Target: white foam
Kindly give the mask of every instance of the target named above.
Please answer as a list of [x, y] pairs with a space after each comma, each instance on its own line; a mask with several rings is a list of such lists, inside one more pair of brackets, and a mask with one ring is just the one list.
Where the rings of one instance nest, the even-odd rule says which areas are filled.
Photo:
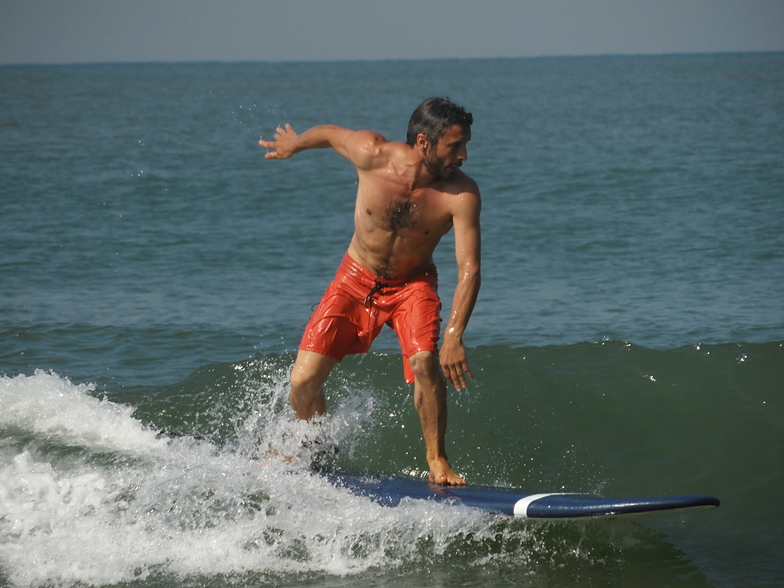
[[33, 376], [0, 377], [0, 426], [15, 426], [32, 433], [37, 433], [97, 449], [129, 451], [147, 451], [165, 444], [156, 438], [156, 433], [148, 430], [139, 422], [131, 418], [134, 408], [95, 398], [90, 393], [94, 391], [94, 386], [85, 384], [75, 384], [53, 373], [36, 370]]
[[[244, 573], [250, 571], [266, 574], [317, 572], [342, 575], [399, 565], [420, 557], [423, 541], [434, 554], [443, 553], [457, 533], [492, 533], [486, 516], [471, 510], [412, 500], [396, 508], [386, 508], [337, 488], [306, 468], [273, 460], [264, 468], [242, 451], [222, 449], [190, 439], [161, 440], [132, 417], [132, 409], [92, 397], [93, 387], [74, 384], [54, 374], [38, 372], [30, 377], [3, 378], [0, 382], [0, 427], [21, 429], [26, 434], [5, 436], [0, 449], [0, 562], [14, 586], [108, 584], [142, 579], [154, 572], [182, 576]], [[255, 418], [264, 421], [264, 444], [271, 446], [276, 435], [288, 439], [281, 448], [291, 449], [298, 435], [326, 434], [339, 441], [372, 418], [372, 399], [360, 394], [340, 407], [316, 430], [294, 423], [289, 414], [257, 416], [267, 410], [260, 407]]]

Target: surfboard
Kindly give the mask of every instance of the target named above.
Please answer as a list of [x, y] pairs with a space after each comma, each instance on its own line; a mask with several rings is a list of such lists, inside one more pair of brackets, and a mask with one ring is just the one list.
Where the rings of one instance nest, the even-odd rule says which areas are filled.
[[345, 488], [356, 495], [368, 498], [384, 506], [397, 507], [404, 499], [429, 500], [441, 503], [466, 505], [487, 511], [521, 518], [542, 519], [561, 519], [638, 514], [658, 512], [716, 508], [720, 505], [720, 499], [709, 495], [688, 495], [642, 498], [613, 498], [587, 494], [551, 493], [532, 492], [523, 489], [476, 485], [458, 486], [446, 486], [433, 484], [425, 480], [394, 478], [367, 477], [348, 474], [332, 473], [327, 475], [334, 485]]

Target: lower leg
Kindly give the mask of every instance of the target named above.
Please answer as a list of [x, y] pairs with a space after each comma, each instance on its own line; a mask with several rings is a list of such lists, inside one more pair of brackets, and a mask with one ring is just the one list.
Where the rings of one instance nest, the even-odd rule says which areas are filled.
[[430, 471], [430, 480], [437, 483], [458, 485], [465, 484], [465, 480], [455, 473], [448, 462], [445, 446], [445, 437], [447, 421], [446, 383], [440, 368], [437, 355], [431, 352], [420, 352], [410, 357], [409, 361], [415, 374], [414, 395], [415, 406], [420, 418], [426, 449], [426, 455]]

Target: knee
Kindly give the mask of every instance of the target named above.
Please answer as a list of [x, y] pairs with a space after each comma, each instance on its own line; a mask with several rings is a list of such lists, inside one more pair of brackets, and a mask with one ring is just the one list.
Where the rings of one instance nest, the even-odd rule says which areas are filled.
[[294, 369], [291, 374], [290, 379], [291, 384], [289, 398], [292, 405], [296, 407], [310, 403], [316, 397], [321, 393], [323, 385], [322, 381], [314, 375], [301, 370]]
[[326, 414], [326, 403], [322, 390], [325, 382], [332, 368], [338, 361], [327, 356], [312, 352], [300, 351], [290, 375], [290, 401], [298, 418], [303, 419], [309, 419], [316, 414]]
[[319, 394], [336, 360], [328, 357], [313, 353], [300, 352], [290, 374], [291, 393], [291, 397], [308, 398]]
[[308, 373], [301, 369], [298, 369], [296, 365], [292, 370], [290, 376], [290, 383], [293, 391], [295, 389], [307, 389], [313, 387], [313, 383], [315, 379], [313, 375]]
[[323, 383], [319, 381], [312, 375], [297, 369], [292, 371], [290, 378], [290, 384], [289, 401], [297, 417], [303, 419], [309, 419], [316, 414], [323, 414], [325, 411], [322, 388]]
[[437, 354], [429, 351], [421, 351], [409, 357], [409, 362], [416, 381], [422, 384], [426, 384], [437, 385], [445, 380], [440, 366], [439, 358]]

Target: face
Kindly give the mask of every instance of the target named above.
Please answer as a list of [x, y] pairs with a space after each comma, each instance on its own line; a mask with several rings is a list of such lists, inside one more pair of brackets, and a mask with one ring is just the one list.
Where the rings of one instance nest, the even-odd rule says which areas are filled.
[[429, 144], [425, 154], [424, 164], [427, 170], [438, 179], [449, 179], [467, 158], [467, 143], [471, 138], [471, 132], [456, 124], [448, 130], [440, 139], [435, 147]]

